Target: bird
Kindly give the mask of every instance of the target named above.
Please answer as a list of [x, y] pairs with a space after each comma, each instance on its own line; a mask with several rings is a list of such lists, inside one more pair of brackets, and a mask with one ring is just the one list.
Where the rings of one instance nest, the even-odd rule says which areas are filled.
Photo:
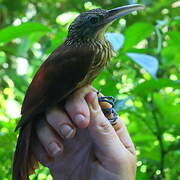
[[26, 92], [21, 111], [21, 118], [17, 125], [16, 130], [19, 130], [19, 134], [14, 155], [12, 178], [14, 180], [29, 180], [29, 175], [33, 172], [38, 162], [33, 154], [32, 148], [33, 144], [32, 140], [35, 135], [35, 125], [43, 116], [45, 119], [45, 112], [49, 109], [58, 104], [63, 104], [68, 96], [75, 91], [80, 88], [91, 83], [97, 76], [108, 64], [114, 53], [112, 46], [109, 41], [105, 37], [105, 33], [108, 27], [117, 19], [134, 11], [145, 9], [144, 6], [140, 4], [132, 4], [107, 10], [99, 8], [90, 10], [82, 13], [72, 22], [68, 29], [68, 34], [63, 44], [62, 44], [50, 54], [48, 58], [44, 61], [35, 75]]

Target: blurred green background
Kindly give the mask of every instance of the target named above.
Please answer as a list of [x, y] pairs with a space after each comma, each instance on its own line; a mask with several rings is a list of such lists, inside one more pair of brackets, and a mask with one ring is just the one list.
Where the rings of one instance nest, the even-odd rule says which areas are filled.
[[[72, 21], [80, 12], [99, 7], [107, 9], [136, 2], [144, 4], [148, 7], [143, 11], [129, 15], [115, 22], [109, 29], [111, 33], [107, 34], [107, 38], [111, 41], [117, 53], [110, 64], [93, 83], [95, 87], [105, 94], [114, 96], [119, 99], [116, 104], [120, 115], [125, 121], [127, 125], [132, 138], [136, 146], [138, 159], [137, 162], [137, 180], [160, 180], [160, 179], [173, 180], [180, 179], [180, 80], [180, 38], [180, 1], [166, 0], [139, 0], [134, 1], [118, 0], [96, 0], [92, 1], [74, 0], [4, 0], [0, 0], [0, 180], [7, 180], [11, 179], [11, 171], [12, 157], [15, 147], [17, 136], [17, 132], [13, 132], [20, 115], [20, 110], [24, 95], [28, 85], [39, 66], [46, 58], [59, 44], [63, 42], [67, 34], [67, 28]], [[41, 167], [30, 179], [52, 179], [46, 168]]]

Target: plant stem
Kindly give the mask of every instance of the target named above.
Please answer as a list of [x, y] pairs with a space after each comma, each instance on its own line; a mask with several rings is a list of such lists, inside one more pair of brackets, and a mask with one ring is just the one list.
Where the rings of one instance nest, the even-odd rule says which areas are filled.
[[157, 116], [157, 112], [159, 112], [158, 108], [154, 106], [156, 105], [153, 102], [153, 96], [152, 98], [152, 105], [151, 103], [152, 109], [152, 113], [153, 117], [157, 130], [157, 135], [156, 135], [158, 142], [159, 140], [160, 152], [160, 167], [161, 175], [161, 179], [165, 179], [164, 166], [165, 152], [166, 154], [163, 141], [163, 133], [159, 123], [159, 120]]

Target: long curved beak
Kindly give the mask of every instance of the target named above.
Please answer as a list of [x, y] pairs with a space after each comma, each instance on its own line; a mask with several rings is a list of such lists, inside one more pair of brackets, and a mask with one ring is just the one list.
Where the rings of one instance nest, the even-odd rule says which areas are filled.
[[117, 19], [130, 13], [134, 11], [141, 10], [142, 10], [146, 7], [144, 5], [138, 4], [134, 4], [132, 5], [128, 5], [120, 7], [119, 7], [109, 10], [108, 11], [109, 16], [105, 19], [103, 23], [106, 24], [107, 24]]

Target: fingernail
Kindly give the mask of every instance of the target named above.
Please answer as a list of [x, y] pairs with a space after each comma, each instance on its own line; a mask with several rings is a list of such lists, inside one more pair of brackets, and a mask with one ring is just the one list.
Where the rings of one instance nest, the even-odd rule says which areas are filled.
[[54, 157], [61, 153], [62, 149], [56, 144], [58, 143], [52, 142], [50, 144], [49, 142], [48, 148], [52, 156], [54, 156]]
[[74, 131], [74, 129], [70, 126], [66, 124], [62, 124], [64, 125], [61, 125], [60, 129], [60, 133], [61, 133], [63, 137], [67, 139], [73, 137]]
[[81, 114], [77, 114], [74, 118], [74, 120], [77, 125], [81, 125], [85, 119], [85, 117]]

